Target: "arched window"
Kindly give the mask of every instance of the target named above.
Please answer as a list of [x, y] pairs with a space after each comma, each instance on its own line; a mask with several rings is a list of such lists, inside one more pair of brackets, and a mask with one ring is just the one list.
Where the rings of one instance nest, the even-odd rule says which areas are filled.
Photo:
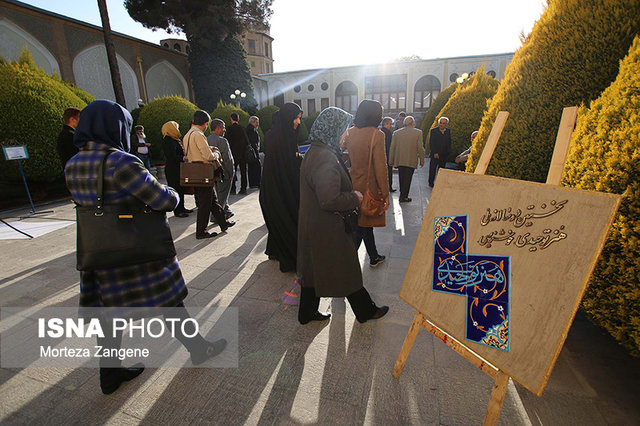
[[175, 50], [179, 52], [181, 52], [181, 48], [179, 44], [177, 43], [175, 43], [173, 47], [174, 49]]
[[365, 77], [365, 98], [379, 101], [382, 105], [385, 111], [401, 111], [406, 109], [407, 81], [407, 74], [398, 74], [396, 75], [390, 75]]
[[357, 108], [358, 104], [358, 91], [357, 87], [353, 82], [349, 81], [344, 81], [337, 86], [335, 94], [335, 103], [336, 107], [341, 108], [349, 112], [355, 112]]
[[440, 92], [441, 86], [439, 79], [432, 75], [427, 75], [422, 77], [416, 82], [414, 90], [414, 111], [426, 111], [431, 105]]
[[163, 45], [165, 48], [169, 48], [169, 44], [165, 42]]

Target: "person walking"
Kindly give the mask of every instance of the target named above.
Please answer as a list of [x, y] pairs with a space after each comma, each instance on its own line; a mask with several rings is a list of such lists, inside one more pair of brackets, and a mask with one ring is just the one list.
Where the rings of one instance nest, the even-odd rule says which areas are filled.
[[315, 121], [310, 132], [311, 146], [304, 156], [300, 173], [300, 201], [298, 247], [298, 272], [300, 276], [301, 289], [298, 320], [302, 324], [329, 319], [330, 315], [318, 311], [320, 297], [346, 297], [359, 323], [383, 317], [388, 311], [388, 306], [377, 307], [363, 285], [361, 270], [353, 235], [355, 225], [349, 225], [348, 214], [358, 208], [363, 197], [361, 193], [353, 188], [349, 174], [341, 158], [339, 143], [341, 136], [351, 121], [352, 115], [334, 106], [323, 110]]
[[[259, 118], [255, 116], [251, 116], [249, 119], [249, 123], [246, 128], [246, 132], [248, 139], [250, 148], [252, 152], [249, 158], [247, 158], [248, 178], [249, 188], [260, 188], [261, 170], [261, 166], [259, 154], [260, 148], [260, 137], [258, 132], [259, 122]], [[246, 154], [250, 154], [248, 150]]]
[[[382, 118], [382, 106], [378, 101], [370, 100], [363, 100], [358, 106], [354, 121], [354, 127], [350, 128], [343, 136], [341, 149], [348, 150], [351, 167], [349, 171], [353, 182], [353, 187], [358, 191], [364, 194], [368, 191], [376, 198], [385, 199], [385, 211], [388, 206], [389, 190], [387, 161], [385, 150], [384, 133], [377, 128]], [[358, 249], [363, 239], [368, 254], [370, 267], [375, 267], [384, 262], [385, 256], [378, 253], [374, 236], [373, 227], [386, 227], [386, 214], [370, 216], [361, 212], [355, 237], [356, 249]]]
[[268, 231], [268, 236], [265, 254], [271, 259], [279, 260], [281, 272], [291, 272], [296, 270], [298, 231], [298, 217], [300, 194], [300, 167], [301, 159], [297, 145], [297, 130], [301, 120], [302, 112], [301, 108], [295, 103], [285, 103], [281, 109], [274, 115], [272, 127], [265, 136], [264, 148], [265, 154], [263, 172], [261, 180], [259, 199], [262, 212]]
[[429, 178], [428, 182], [430, 187], [433, 187], [436, 175], [439, 168], [444, 168], [446, 164], [447, 158], [451, 150], [451, 133], [448, 127], [449, 119], [443, 116], [438, 121], [438, 126], [431, 129], [429, 135], [430, 159], [429, 174]]
[[136, 125], [135, 128], [135, 133], [132, 137], [132, 148], [135, 154], [143, 163], [147, 170], [151, 170], [149, 150], [151, 145], [146, 140], [146, 136], [144, 132], [144, 127], [141, 125]]
[[[393, 131], [392, 132], [393, 120], [391, 117], [385, 117], [382, 119], [381, 130], [384, 134], [385, 138], [385, 152], [388, 161], [389, 155], [392, 137]], [[392, 186], [393, 170], [393, 166], [387, 164], [388, 168], [388, 172], [389, 192], [394, 192], [396, 191]]]
[[232, 183], [231, 194], [236, 194], [236, 181], [237, 179], [235, 175], [238, 169], [240, 169], [241, 183], [239, 194], [246, 194], [247, 184], [247, 163], [246, 152], [249, 142], [244, 128], [239, 123], [239, 116], [236, 112], [230, 114], [231, 123], [232, 123], [227, 131], [226, 136], [229, 142], [234, 161], [234, 175]]
[[[173, 211], [178, 202], [179, 196], [172, 188], [160, 184], [134, 155], [129, 154], [129, 148], [132, 119], [130, 113], [121, 105], [105, 100], [99, 100], [91, 103], [81, 111], [78, 125], [74, 137], [74, 144], [80, 149], [79, 153], [68, 161], [65, 171], [66, 184], [75, 202], [81, 206], [96, 206], [98, 202], [98, 171], [104, 160], [104, 205], [145, 205], [159, 211]], [[176, 256], [138, 264], [81, 271], [79, 305], [86, 308], [115, 307], [135, 308], [166, 307], [177, 308], [172, 315], [185, 319], [190, 317], [183, 303], [188, 292]], [[100, 357], [99, 381], [103, 394], [110, 394], [116, 391], [122, 383], [133, 379], [143, 372], [145, 366], [139, 365], [128, 368], [122, 367], [118, 357]], [[194, 328], [178, 332], [176, 337], [190, 352], [192, 364], [197, 365], [222, 352], [227, 344], [223, 338], [209, 343]], [[116, 352], [120, 349], [122, 333], [113, 334], [107, 331], [104, 338], [98, 337], [98, 345]]]
[[181, 135], [179, 131], [179, 124], [174, 121], [168, 121], [162, 126], [161, 130], [163, 137], [163, 149], [166, 161], [165, 166], [165, 173], [168, 185], [174, 189], [178, 193], [180, 201], [174, 210], [174, 216], [182, 218], [187, 217], [191, 211], [186, 209], [184, 205], [184, 189], [180, 184], [180, 165], [184, 160], [184, 153], [181, 142]]
[[389, 164], [398, 167], [399, 175], [400, 195], [399, 202], [410, 202], [413, 200], [409, 196], [410, 188], [413, 174], [419, 162], [421, 168], [424, 166], [424, 160], [425, 154], [422, 142], [422, 131], [419, 129], [415, 129], [415, 119], [411, 116], [407, 116], [404, 121], [404, 127], [398, 130], [393, 133], [390, 154]]
[[[226, 219], [222, 207], [218, 204], [216, 195], [212, 186], [194, 187], [194, 194], [196, 205], [198, 209], [196, 223], [196, 239], [201, 239], [210, 238], [216, 236], [216, 232], [206, 232], [210, 213], [215, 217], [217, 223], [220, 227], [221, 232], [226, 232], [229, 227], [235, 225], [235, 222], [231, 222]], [[207, 128], [210, 120], [210, 115], [205, 111], [199, 110], [194, 112], [192, 124], [190, 129], [185, 135], [183, 139], [183, 145], [185, 152], [186, 161], [193, 162], [213, 162], [216, 158], [219, 159], [220, 152], [209, 147], [204, 132]]]
[[[210, 123], [211, 133], [207, 138], [207, 142], [209, 146], [218, 149], [222, 156], [223, 180], [215, 182], [215, 189], [218, 201], [225, 213], [225, 217], [228, 219], [234, 215], [230, 208], [228, 201], [232, 183], [234, 176], [234, 158], [231, 152], [228, 140], [222, 136], [225, 134], [225, 123], [221, 119], [213, 118]], [[212, 215], [212, 222], [215, 218]]]

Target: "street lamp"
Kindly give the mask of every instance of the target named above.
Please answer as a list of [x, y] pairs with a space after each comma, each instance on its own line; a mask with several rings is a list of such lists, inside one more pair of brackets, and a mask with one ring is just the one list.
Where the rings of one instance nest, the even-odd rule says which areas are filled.
[[238, 109], [240, 106], [240, 99], [237, 98], [239, 98], [243, 99], [246, 98], [246, 93], [242, 92], [238, 89], [237, 89], [229, 96], [233, 104], [237, 105]]

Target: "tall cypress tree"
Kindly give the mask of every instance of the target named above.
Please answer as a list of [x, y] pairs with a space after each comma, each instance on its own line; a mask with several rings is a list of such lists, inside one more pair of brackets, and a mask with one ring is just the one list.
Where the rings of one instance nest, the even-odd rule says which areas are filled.
[[253, 86], [244, 48], [238, 37], [248, 28], [266, 26], [271, 13], [272, 0], [125, 0], [124, 4], [133, 19], [152, 29], [163, 29], [171, 33], [184, 32], [192, 50], [189, 54], [190, 69], [197, 105], [211, 111], [219, 100], [227, 101], [230, 94], [237, 89], [246, 93], [247, 97], [240, 101], [243, 109], [254, 108], [257, 104], [253, 96]]

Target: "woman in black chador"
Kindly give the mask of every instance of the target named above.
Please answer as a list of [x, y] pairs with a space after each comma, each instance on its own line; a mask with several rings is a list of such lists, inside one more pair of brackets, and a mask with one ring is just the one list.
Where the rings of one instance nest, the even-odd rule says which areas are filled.
[[281, 272], [291, 272], [296, 270], [297, 254], [297, 236], [299, 201], [299, 178], [301, 158], [298, 151], [297, 140], [297, 130], [302, 114], [301, 108], [296, 103], [287, 103], [274, 115], [274, 122], [272, 127], [265, 136], [264, 147], [265, 154], [259, 199], [263, 215], [268, 231], [267, 247], [265, 253], [272, 259], [279, 260]]

